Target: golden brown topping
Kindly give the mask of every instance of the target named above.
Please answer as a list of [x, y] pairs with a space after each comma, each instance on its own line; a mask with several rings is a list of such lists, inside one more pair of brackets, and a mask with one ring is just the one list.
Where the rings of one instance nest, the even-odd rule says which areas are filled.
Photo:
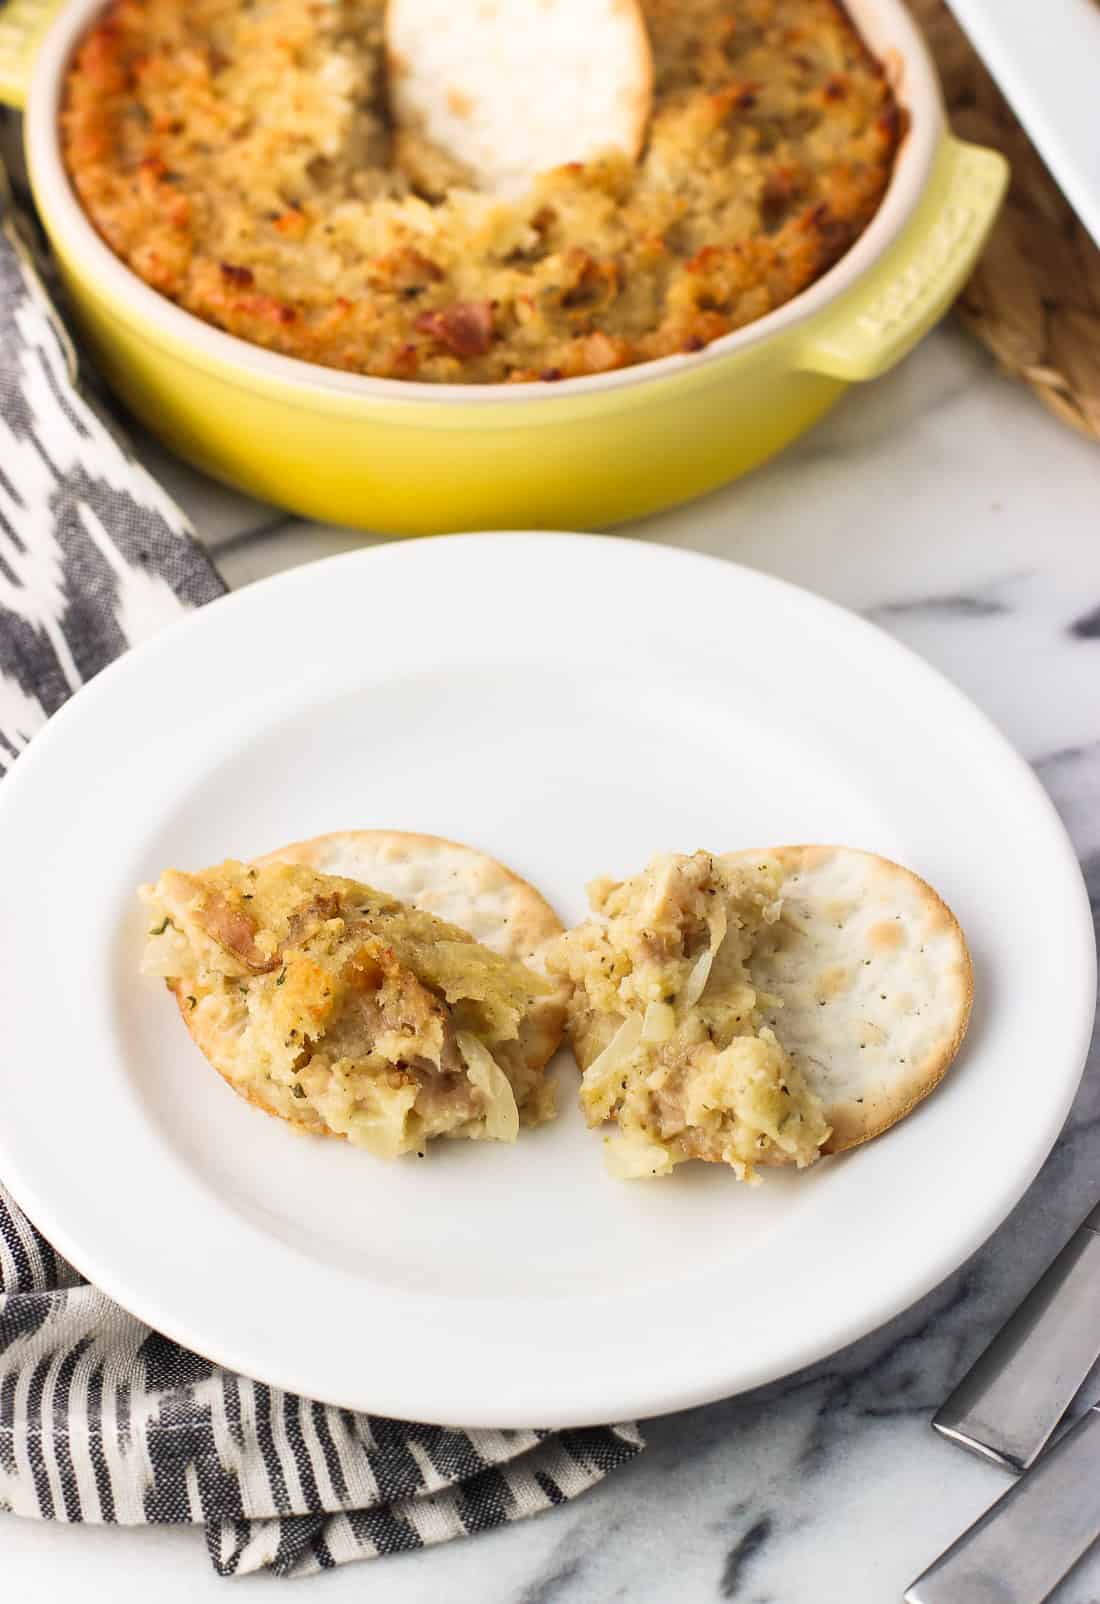
[[432, 382], [550, 381], [596, 373], [701, 347], [783, 304], [834, 263], [871, 220], [886, 188], [904, 122], [888, 83], [833, 0], [641, 0], [655, 61], [654, 103], [646, 143], [636, 162], [621, 153], [557, 166], [507, 202], [476, 190], [469, 169], [418, 131], [391, 126], [383, 42], [384, 0], [263, 0], [115, 0], [79, 46], [67, 78], [60, 121], [64, 156], [81, 202], [109, 246], [152, 286], [214, 324], [275, 351], [349, 371]]

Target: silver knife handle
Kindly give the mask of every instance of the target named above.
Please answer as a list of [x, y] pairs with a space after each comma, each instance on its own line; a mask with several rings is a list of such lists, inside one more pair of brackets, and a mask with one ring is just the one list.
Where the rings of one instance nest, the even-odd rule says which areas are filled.
[[933, 1427], [952, 1440], [1014, 1470], [1025, 1470], [1034, 1462], [1100, 1354], [1100, 1206], [1078, 1230], [934, 1418]]
[[1100, 1413], [1092, 1408], [904, 1593], [905, 1604], [1041, 1604], [1100, 1534]]

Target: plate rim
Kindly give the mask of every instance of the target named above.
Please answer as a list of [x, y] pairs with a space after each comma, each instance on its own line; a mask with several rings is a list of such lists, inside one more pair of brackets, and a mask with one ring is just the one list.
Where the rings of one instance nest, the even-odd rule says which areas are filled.
[[[825, 1320], [819, 1335], [797, 1345], [777, 1365], [759, 1364], [733, 1383], [719, 1382], [710, 1374], [694, 1382], [654, 1379], [597, 1410], [589, 1403], [578, 1411], [556, 1395], [547, 1407], [534, 1411], [526, 1401], [489, 1407], [479, 1412], [477, 1424], [503, 1428], [529, 1425], [535, 1415], [541, 1427], [566, 1428], [665, 1413], [727, 1397], [788, 1376], [833, 1353], [914, 1304], [970, 1258], [1018, 1203], [1056, 1142], [1080, 1082], [1091, 1037], [1095, 1005], [1096, 951], [1087, 892], [1076, 851], [1051, 800], [1031, 767], [989, 717], [936, 667], [871, 620], [792, 582], [722, 557], [623, 536], [520, 530], [447, 536], [448, 548], [492, 549], [492, 544], [525, 542], [555, 551], [587, 542], [625, 554], [625, 558], [718, 570], [819, 614], [830, 631], [841, 629], [923, 677], [962, 717], [983, 730], [1047, 820], [1050, 845], [1059, 847], [1070, 891], [1060, 915], [1077, 923], [1081, 939], [1076, 1018], [1066, 1031], [1066, 1056], [1076, 1062], [1031, 1144], [1030, 1158], [952, 1241], [950, 1249], [911, 1280], [903, 1296], [870, 1297], [857, 1314]], [[187, 1322], [151, 1307], [138, 1288], [122, 1284], [94, 1247], [86, 1249], [22, 1170], [9, 1145], [6, 1121], [0, 1123], [0, 1178], [42, 1232], [84, 1276], [144, 1322], [225, 1367], [285, 1389], [377, 1414], [425, 1418], [442, 1425], [469, 1426], [473, 1412], [469, 1408], [420, 1410], [397, 1395], [373, 1403], [337, 1396], [288, 1373], [279, 1362], [243, 1363], [240, 1352], [196, 1334]], [[0, 843], [13, 798], [21, 795], [82, 710], [112, 694], [111, 686], [122, 676], [134, 674], [158, 652], [175, 650], [175, 642], [213, 615], [264, 607], [272, 591], [293, 590], [308, 576], [421, 554], [437, 542], [387, 542], [297, 566], [229, 594], [179, 619], [124, 654], [78, 691], [34, 738], [0, 785]]]

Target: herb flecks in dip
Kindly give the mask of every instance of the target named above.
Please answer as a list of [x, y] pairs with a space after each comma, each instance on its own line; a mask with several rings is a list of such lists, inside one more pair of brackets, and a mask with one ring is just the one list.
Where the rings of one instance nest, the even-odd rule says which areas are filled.
[[380, 0], [115, 0], [86, 38], [68, 74], [61, 120], [64, 157], [83, 206], [106, 242], [148, 284], [203, 319], [268, 349], [335, 368], [393, 378], [448, 382], [554, 379], [594, 373], [697, 348], [788, 301], [835, 263], [873, 218], [889, 179], [902, 121], [885, 77], [834, 0], [644, 0], [655, 63], [654, 111], [639, 162], [618, 154], [544, 173], [525, 196], [505, 202], [474, 190], [461, 166], [411, 132], [394, 135], [388, 116]]

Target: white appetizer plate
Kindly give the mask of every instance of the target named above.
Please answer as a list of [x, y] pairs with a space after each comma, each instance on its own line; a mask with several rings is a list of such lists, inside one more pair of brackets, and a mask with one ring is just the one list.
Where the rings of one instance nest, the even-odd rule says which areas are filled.
[[[0, 787], [0, 955], [6, 1040], [0, 1058], [0, 1175], [55, 1246], [120, 1303], [173, 1338], [256, 1378], [354, 1408], [454, 1425], [570, 1425], [645, 1415], [713, 1399], [779, 1377], [861, 1335], [929, 1290], [982, 1242], [1024, 1191], [1059, 1132], [1079, 1078], [1092, 1016], [1095, 957], [1083, 881], [1064, 831], [1031, 772], [969, 702], [921, 661], [858, 618], [795, 588], [730, 564], [618, 539], [534, 534], [460, 537], [385, 546], [295, 570], [212, 604], [112, 666], [57, 715]], [[516, 867], [576, 921], [590, 876], [635, 871], [654, 851], [822, 840], [876, 848], [926, 875], [953, 905], [972, 942], [978, 995], [969, 1040], [946, 1082], [908, 1121], [867, 1149], [749, 1188], [718, 1167], [688, 1166], [661, 1182], [617, 1183], [603, 1174], [600, 1139], [582, 1126], [569, 1059], [559, 1058], [561, 1118], [510, 1147], [456, 1143], [390, 1165], [341, 1143], [301, 1137], [237, 1099], [194, 1050], [162, 986], [136, 974], [145, 926], [133, 890], [167, 864], [197, 866], [347, 826], [398, 826], [470, 841]]]

